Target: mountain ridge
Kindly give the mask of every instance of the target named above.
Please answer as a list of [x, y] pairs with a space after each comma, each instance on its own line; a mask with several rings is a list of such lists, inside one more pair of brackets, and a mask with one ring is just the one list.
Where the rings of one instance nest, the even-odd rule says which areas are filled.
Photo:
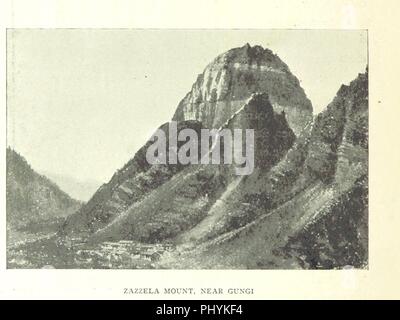
[[[117, 171], [109, 182], [101, 187], [81, 210], [68, 218], [60, 231], [60, 235], [83, 234], [92, 245], [123, 240], [152, 244], [164, 243], [176, 245], [176, 250], [164, 254], [155, 265], [160, 268], [313, 268], [341, 268], [349, 265], [356, 268], [365, 268], [368, 264], [368, 69], [346, 85], [342, 85], [325, 109], [313, 117], [311, 104], [301, 88], [296, 77], [291, 74], [287, 66], [269, 50], [258, 46], [245, 45], [231, 50], [217, 57], [196, 80], [188, 94], [181, 100], [172, 119], [178, 122], [179, 130], [189, 128], [198, 133], [204, 128], [255, 129], [255, 170], [248, 176], [235, 176], [232, 165], [148, 165], [144, 155], [150, 139], [122, 169]], [[168, 122], [159, 128], [168, 131]]]
[[[298, 105], [283, 108], [271, 102], [274, 111], [285, 116], [287, 121], [292, 117], [297, 118], [296, 108], [305, 109], [300, 111], [305, 115], [295, 128], [289, 123], [290, 128], [294, 131], [303, 125], [303, 119], [312, 120], [312, 107], [310, 102], [299, 85], [299, 81], [290, 72], [288, 68], [271, 50], [256, 46], [245, 45], [239, 48], [232, 49], [220, 55], [206, 66], [206, 70], [214, 65], [218, 68], [221, 62], [223, 67], [228, 63], [229, 68], [236, 63], [245, 63], [246, 69], [243, 73], [235, 71], [229, 77], [232, 90], [240, 91], [240, 99], [232, 105], [230, 100], [226, 105], [219, 120], [213, 125], [201, 118], [195, 117], [187, 117], [181, 118], [179, 115], [184, 99], [179, 103], [172, 120], [178, 122], [183, 128], [187, 125], [191, 126], [195, 124], [196, 128], [217, 128], [223, 125], [242, 108], [255, 92], [268, 94], [268, 99], [285, 99], [285, 95], [291, 95], [291, 89], [295, 87], [295, 101], [303, 101]], [[140, 200], [144, 192], [147, 188], [142, 186], [142, 182], [138, 181], [141, 176], [146, 182], [149, 178], [146, 172], [149, 167], [144, 158], [144, 149], [150, 145], [148, 141], [123, 168], [117, 171], [108, 183], [104, 184], [82, 208], [79, 213], [69, 218], [60, 233], [69, 233], [75, 229], [79, 232], [87, 230], [91, 233], [103, 227], [136, 202]], [[156, 169], [152, 169], [155, 176], [160, 175], [165, 177], [160, 183], [166, 183], [181, 167], [168, 165], [160, 168], [169, 172], [166, 176]], [[260, 69], [267, 65], [279, 67], [289, 80], [285, 78], [280, 74], [278, 78], [270, 77], [267, 69]], [[253, 79], [244, 90], [239, 90], [244, 77], [251, 77], [254, 73]], [[288, 86], [284, 95], [281, 95], [282, 85]], [[192, 87], [192, 91], [200, 85], [196, 81]], [[257, 77], [262, 77], [262, 84], [257, 84]], [[167, 132], [167, 123], [160, 127]], [[226, 95], [234, 96], [232, 92], [225, 92]], [[213, 109], [218, 109], [218, 105], [213, 105]], [[263, 84], [268, 84], [264, 89]], [[252, 68], [253, 64], [258, 68]]]
[[[262, 180], [265, 186], [261, 189], [270, 202], [276, 198], [277, 203], [256, 204], [251, 210], [253, 219], [248, 222], [230, 229], [225, 226], [233, 224], [227, 220], [214, 224], [208, 232], [209, 236], [203, 236], [201, 240], [192, 243], [186, 238], [185, 245], [175, 252], [164, 255], [159, 263], [164, 268], [249, 268], [253, 269], [264, 268], [270, 269], [293, 268], [329, 269], [350, 266], [354, 268], [364, 268], [368, 266], [368, 149], [366, 142], [368, 135], [368, 68], [365, 74], [361, 74], [347, 86], [342, 86], [330, 105], [317, 116], [312, 127], [306, 132], [304, 142], [296, 141], [301, 144], [306, 143], [309, 147], [302, 150], [305, 154], [294, 179], [287, 180], [292, 174], [285, 170], [291, 162], [284, 158], [277, 175], [272, 174], [272, 178]], [[314, 166], [314, 159], [325, 162]], [[365, 150], [361, 153], [358, 149], [360, 145]], [[345, 150], [341, 149], [342, 144], [347, 144]], [[283, 187], [274, 188], [283, 182]], [[350, 147], [348, 137], [352, 137]], [[230, 209], [237, 207], [235, 202]], [[294, 151], [292, 147], [287, 156]], [[337, 174], [344, 169], [345, 173]], [[347, 116], [342, 112], [345, 108]], [[331, 157], [333, 150], [336, 155]]]

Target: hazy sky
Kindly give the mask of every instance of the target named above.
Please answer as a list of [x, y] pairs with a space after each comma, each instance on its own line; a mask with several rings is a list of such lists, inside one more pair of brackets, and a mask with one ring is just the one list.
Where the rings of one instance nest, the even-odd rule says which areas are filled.
[[315, 113], [321, 111], [333, 98], [342, 83], [347, 84], [366, 68], [367, 60], [367, 35], [365, 31], [241, 30], [190, 30], [105, 30], [97, 29], [9, 30], [7, 39], [8, 143], [25, 157], [35, 170], [74, 177], [79, 180], [98, 180], [106, 183], [112, 174], [132, 157], [159, 125], [170, 120], [178, 103], [190, 89], [198, 74], [219, 54], [234, 47], [242, 46], [246, 43], [263, 45], [277, 53], [299, 79], [307, 95], [312, 102]]

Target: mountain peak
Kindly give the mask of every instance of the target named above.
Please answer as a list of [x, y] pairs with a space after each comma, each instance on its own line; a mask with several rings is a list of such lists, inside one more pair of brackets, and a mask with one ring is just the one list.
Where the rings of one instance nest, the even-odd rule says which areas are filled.
[[221, 54], [214, 59], [207, 67], [211, 67], [220, 64], [228, 65], [237, 63], [242, 64], [247, 64], [259, 66], [268, 66], [281, 69], [283, 71], [289, 71], [287, 65], [281, 61], [277, 55], [273, 53], [270, 49], [257, 45], [251, 46], [248, 42], [244, 46], [240, 47], [233, 48]]
[[275, 111], [280, 112], [285, 111], [290, 127], [297, 135], [312, 118], [312, 109], [311, 102], [306, 96], [298, 80], [290, 71], [287, 65], [276, 55], [270, 50], [258, 45], [252, 46], [248, 43], [243, 46], [231, 49], [220, 55], [212, 61], [194, 83], [191, 90], [182, 100], [179, 104], [173, 118], [175, 121], [196, 120], [201, 122], [205, 128], [218, 128], [235, 114], [246, 102], [254, 92], [264, 92], [268, 94], [271, 103]]
[[248, 43], [244, 46], [247, 51], [247, 54], [250, 56], [256, 56], [267, 55], [271, 56], [271, 55], [275, 56], [275, 55], [270, 49], [266, 48], [264, 48], [260, 45], [256, 45], [252, 46]]

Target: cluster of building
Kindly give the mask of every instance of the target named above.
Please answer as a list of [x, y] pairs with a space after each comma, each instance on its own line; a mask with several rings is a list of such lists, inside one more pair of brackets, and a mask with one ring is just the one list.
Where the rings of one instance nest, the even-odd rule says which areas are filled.
[[74, 247], [76, 251], [76, 255], [75, 260], [77, 264], [83, 267], [85, 266], [103, 268], [151, 268], [154, 262], [158, 260], [164, 252], [172, 249], [172, 245], [168, 244], [144, 244], [132, 241], [123, 240], [116, 242], [104, 242], [94, 247], [86, 247], [83, 243], [75, 242]]

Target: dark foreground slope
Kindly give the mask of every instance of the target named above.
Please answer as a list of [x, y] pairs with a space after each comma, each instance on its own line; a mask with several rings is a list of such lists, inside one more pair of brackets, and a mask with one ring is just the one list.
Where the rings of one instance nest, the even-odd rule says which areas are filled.
[[[98, 241], [127, 239], [150, 243], [166, 241], [181, 243], [188, 239], [192, 241], [200, 237], [210, 228], [217, 225], [228, 213], [225, 202], [229, 198], [235, 194], [235, 204], [240, 204], [247, 195], [242, 193], [245, 188], [249, 194], [253, 188], [246, 181], [257, 175], [254, 171], [250, 176], [236, 176], [235, 171], [235, 164], [230, 165], [191, 165], [180, 172], [163, 185], [149, 193], [140, 201], [127, 210], [106, 227], [97, 231], [90, 239]], [[270, 170], [284, 155], [293, 144], [296, 137], [289, 127], [284, 115], [275, 113], [269, 101], [267, 94], [254, 94], [238, 113], [228, 121], [224, 128], [246, 129], [251, 128], [255, 130], [255, 172]], [[230, 217], [244, 223], [249, 219], [255, 219], [250, 215], [243, 214]], [[225, 227], [229, 229], [239, 227], [230, 221]], [[245, 184], [248, 188], [241, 186]]]
[[[156, 189], [168, 181], [175, 175], [181, 171], [186, 166], [179, 164], [170, 164], [150, 165], [146, 160], [146, 150], [153, 143], [150, 139], [135, 155], [132, 159], [113, 175], [110, 181], [106, 184], [102, 185], [88, 202], [77, 212], [68, 218], [60, 230], [60, 235], [74, 234], [81, 235], [89, 235], [96, 231], [105, 227], [121, 214], [128, 209], [134, 204], [144, 199], [149, 192]], [[200, 122], [194, 121], [184, 121], [179, 123], [177, 129], [178, 133], [184, 129], [192, 129], [199, 133], [202, 127]], [[169, 122], [160, 127], [168, 137], [169, 129]], [[169, 145], [167, 140], [167, 149]], [[183, 143], [181, 141], [178, 146]]]

